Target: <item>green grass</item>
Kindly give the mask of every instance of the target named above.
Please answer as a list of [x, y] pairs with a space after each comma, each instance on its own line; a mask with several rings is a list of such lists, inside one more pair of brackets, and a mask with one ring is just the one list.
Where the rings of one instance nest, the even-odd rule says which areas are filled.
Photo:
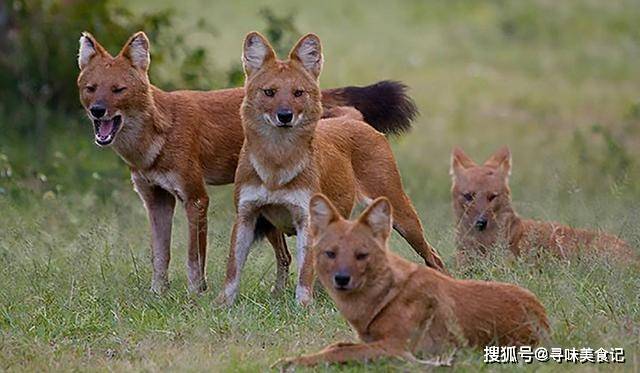
[[[325, 59], [322, 87], [368, 83], [388, 77], [408, 83], [422, 113], [411, 135], [392, 140], [404, 183], [425, 224], [425, 234], [453, 267], [454, 251], [448, 168], [450, 147], [460, 145], [479, 162], [502, 144], [511, 145], [513, 156], [512, 188], [516, 207], [523, 216], [560, 221], [576, 226], [608, 229], [640, 248], [640, 54], [640, 1], [591, 1], [555, 2], [532, 0], [515, 2], [327, 1], [311, 5], [281, 0], [268, 3], [278, 14], [294, 9], [300, 32], [314, 31], [323, 39]], [[150, 294], [149, 235], [144, 211], [127, 178], [126, 167], [111, 151], [97, 151], [91, 144], [91, 130], [87, 122], [84, 131], [53, 135], [48, 165], [39, 174], [0, 179], [0, 370], [201, 371], [262, 371], [281, 356], [311, 352], [336, 340], [353, 338], [348, 326], [321, 290], [311, 308], [301, 311], [293, 300], [293, 279], [283, 299], [272, 299], [268, 293], [276, 271], [272, 251], [267, 245], [257, 245], [248, 260], [238, 301], [232, 309], [213, 309], [213, 300], [222, 282], [233, 213], [230, 186], [210, 188], [208, 272], [209, 291], [199, 298], [187, 295], [185, 268], [186, 226], [183, 211], [177, 211], [173, 242], [170, 292], [162, 298]], [[549, 346], [576, 347], [625, 347], [628, 364], [615, 366], [536, 364], [522, 368], [541, 371], [599, 369], [637, 371], [640, 364], [640, 275], [635, 268], [619, 268], [588, 259], [566, 263], [549, 259], [537, 265], [526, 261], [511, 262], [497, 254], [456, 275], [517, 283], [536, 293], [547, 308], [553, 332]], [[195, 34], [187, 42], [205, 45], [221, 69], [237, 62], [244, 33], [265, 27], [254, 2], [210, 2], [184, 0], [179, 10], [185, 27], [204, 15], [218, 31], [214, 40]], [[465, 350], [456, 355], [455, 368], [464, 371], [501, 369], [482, 364], [482, 352]], [[1, 152], [17, 171], [31, 160], [20, 143], [1, 143]], [[354, 371], [381, 370], [417, 370], [421, 368], [388, 360], [372, 364], [327, 368]], [[391, 247], [416, 262], [419, 257], [396, 235]], [[148, 3], [140, 1], [132, 5], [142, 12]]]

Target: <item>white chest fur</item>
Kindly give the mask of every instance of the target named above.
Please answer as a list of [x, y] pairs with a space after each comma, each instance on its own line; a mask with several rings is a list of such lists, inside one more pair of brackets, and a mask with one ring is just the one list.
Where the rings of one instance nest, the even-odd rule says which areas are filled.
[[139, 171], [132, 174], [132, 179], [134, 184], [143, 183], [152, 186], [157, 186], [169, 192], [181, 201], [185, 201], [186, 197], [184, 190], [184, 186], [181, 178], [176, 172]]
[[304, 224], [308, 216], [308, 210], [309, 202], [312, 192], [307, 189], [281, 189], [271, 190], [262, 185], [259, 186], [251, 185], [242, 186], [239, 194], [238, 207], [241, 212], [249, 210], [258, 210], [277, 227], [287, 231], [300, 224]]
[[274, 171], [266, 167], [265, 166], [260, 159], [251, 154], [249, 157], [250, 163], [262, 181], [262, 182], [280, 186], [286, 185], [288, 183], [301, 173], [307, 166], [309, 162], [307, 156], [301, 159], [291, 167], [284, 168]]

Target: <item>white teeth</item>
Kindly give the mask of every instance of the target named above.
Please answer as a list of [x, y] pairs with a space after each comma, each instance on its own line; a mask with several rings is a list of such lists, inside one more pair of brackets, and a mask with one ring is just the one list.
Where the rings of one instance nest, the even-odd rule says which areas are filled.
[[[95, 142], [100, 146], [106, 146], [111, 144], [122, 124], [122, 118], [120, 114], [116, 114], [108, 119], [104, 118], [98, 119], [94, 119], [94, 132]], [[112, 126], [111, 132], [105, 135], [100, 134], [100, 130], [101, 126], [110, 121]]]

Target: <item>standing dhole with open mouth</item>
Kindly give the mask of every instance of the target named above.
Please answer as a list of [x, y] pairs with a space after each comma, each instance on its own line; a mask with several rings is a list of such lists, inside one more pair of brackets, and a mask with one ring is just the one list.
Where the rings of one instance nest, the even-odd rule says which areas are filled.
[[483, 165], [478, 165], [459, 148], [453, 148], [450, 172], [453, 180], [452, 191], [453, 208], [457, 223], [458, 264], [465, 263], [469, 254], [483, 254], [489, 249], [496, 245], [508, 248], [516, 256], [528, 253], [539, 248], [546, 250], [562, 258], [567, 258], [580, 252], [594, 252], [608, 256], [616, 260], [627, 260], [636, 258], [632, 248], [624, 241], [610, 234], [573, 228], [558, 223], [538, 221], [520, 218], [513, 209], [509, 184], [509, 178], [511, 171], [511, 152], [506, 146], [496, 151]]
[[[309, 240], [308, 213], [309, 200], [314, 193], [323, 192], [335, 203], [343, 214], [348, 215], [356, 203], [387, 195], [397, 211], [395, 228], [423, 258], [429, 266], [444, 271], [444, 266], [436, 251], [425, 241], [419, 218], [403, 188], [391, 149], [385, 136], [346, 109], [340, 117], [321, 120], [321, 94], [318, 84], [322, 63], [321, 43], [317, 35], [309, 34], [301, 38], [291, 51], [288, 60], [278, 60], [269, 42], [256, 31], [246, 36], [243, 51], [243, 65], [246, 73], [245, 96], [241, 110], [245, 139], [238, 164], [235, 181], [236, 218], [232, 231], [225, 283], [217, 301], [222, 304], [231, 304], [237, 295], [241, 272], [262, 221], [267, 221], [280, 230], [297, 236], [298, 284], [296, 290], [296, 300], [301, 304], [308, 304], [312, 298], [313, 271], [312, 256], [308, 255]], [[401, 107], [390, 106], [392, 99], [379, 109], [404, 114]]]
[[430, 268], [405, 260], [388, 249], [388, 242], [392, 227], [392, 205], [386, 197], [377, 198], [356, 220], [344, 219], [340, 211], [324, 196], [319, 194], [312, 197], [310, 204], [310, 224], [315, 265], [320, 281], [360, 339], [359, 343], [341, 342], [332, 344], [318, 353], [281, 360], [280, 365], [315, 365], [321, 363], [333, 363], [370, 360], [382, 357], [394, 357], [411, 361], [418, 361], [415, 356], [441, 354], [450, 349], [465, 346], [483, 347], [489, 345], [535, 345], [545, 338], [549, 330], [545, 309], [533, 293], [515, 285], [496, 282], [454, 279]]
[[[244, 139], [239, 111], [244, 93], [244, 88], [227, 89], [214, 91], [180, 91], [166, 92], [152, 85], [149, 80], [148, 71], [150, 65], [149, 40], [143, 32], [134, 33], [115, 57], [111, 55], [87, 32], [81, 35], [78, 61], [80, 72], [77, 81], [81, 102], [94, 126], [96, 144], [102, 147], [112, 147], [130, 168], [133, 183], [147, 210], [151, 227], [153, 276], [151, 289], [159, 294], [167, 288], [172, 224], [176, 199], [184, 205], [189, 225], [189, 237], [187, 261], [189, 290], [198, 293], [206, 288], [205, 276], [208, 196], [204, 184], [221, 185], [233, 182], [239, 154]], [[413, 109], [412, 102], [404, 100], [403, 86], [397, 83], [385, 81], [366, 87], [347, 87], [322, 91], [322, 104], [329, 114], [339, 106], [355, 106], [371, 124], [381, 128], [406, 127], [414, 114], [410, 109], [408, 117], [392, 112], [380, 111], [381, 99], [397, 99], [396, 103], [402, 108]], [[261, 228], [274, 247], [278, 259], [276, 291], [284, 286], [290, 261], [283, 235], [265, 222]]]

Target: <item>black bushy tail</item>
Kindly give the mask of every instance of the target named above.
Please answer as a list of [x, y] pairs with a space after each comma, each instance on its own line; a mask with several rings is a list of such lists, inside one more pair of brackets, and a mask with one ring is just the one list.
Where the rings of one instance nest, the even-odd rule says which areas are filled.
[[327, 90], [323, 91], [323, 103], [327, 105], [346, 106], [352, 106], [362, 113], [364, 120], [377, 130], [385, 134], [401, 134], [407, 132], [411, 129], [411, 123], [419, 113], [414, 101], [407, 94], [407, 86], [401, 82], [386, 80], [364, 87], [358, 87], [352, 86]]

